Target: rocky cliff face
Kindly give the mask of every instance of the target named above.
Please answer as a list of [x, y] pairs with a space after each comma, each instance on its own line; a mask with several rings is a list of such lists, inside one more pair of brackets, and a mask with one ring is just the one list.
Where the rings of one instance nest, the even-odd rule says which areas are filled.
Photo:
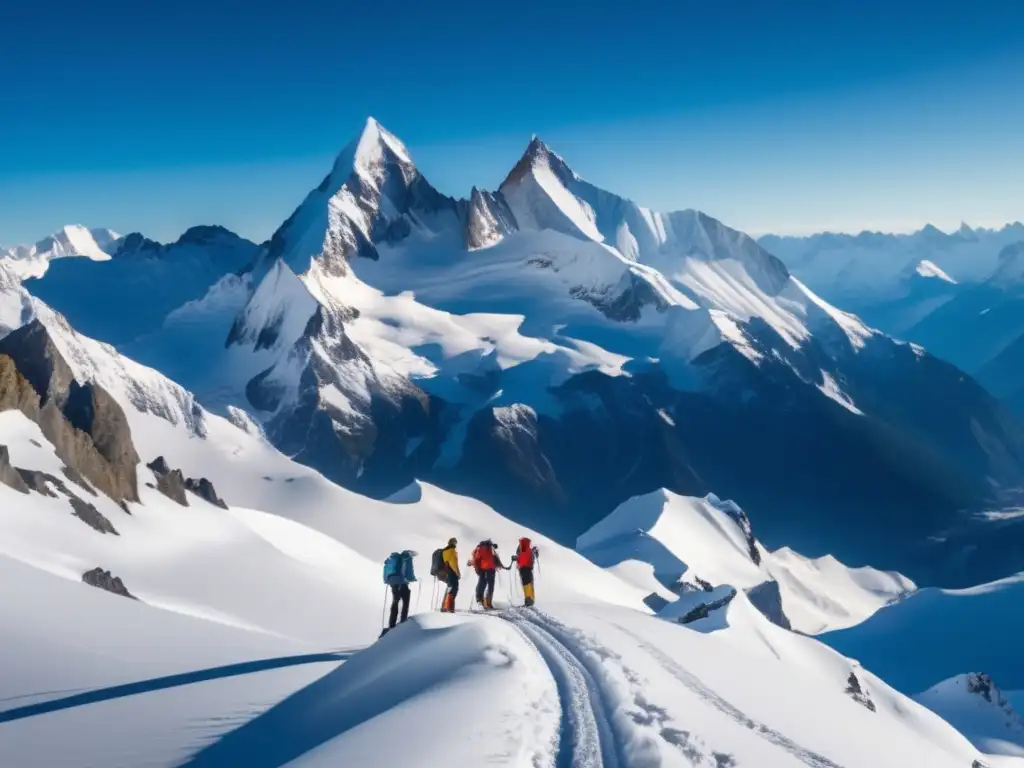
[[95, 383], [78, 383], [41, 322], [36, 320], [0, 339], [0, 410], [17, 409], [38, 424], [58, 455], [69, 467], [117, 502], [138, 501], [136, 466], [139, 461], [125, 414], [111, 395]]

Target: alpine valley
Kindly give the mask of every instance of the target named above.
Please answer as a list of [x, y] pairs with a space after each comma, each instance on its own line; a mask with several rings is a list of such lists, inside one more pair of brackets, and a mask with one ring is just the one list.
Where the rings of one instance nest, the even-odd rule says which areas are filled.
[[[0, 584], [0, 766], [41, 767], [418, 765], [786, 767], [1024, 767], [1022, 699], [1024, 421], [964, 370], [851, 314], [843, 296], [800, 279], [792, 242], [759, 241], [697, 210], [658, 213], [588, 183], [536, 136], [497, 189], [452, 199], [429, 184], [399, 139], [371, 118], [267, 243], [255, 244], [215, 224], [193, 227], [171, 243], [72, 225], [36, 244], [0, 251]], [[537, 606], [525, 609], [512, 572], [499, 572], [494, 613], [468, 612], [473, 590], [467, 567], [455, 614], [436, 613], [438, 584], [426, 574], [431, 552], [454, 536], [463, 561], [478, 540], [500, 541], [498, 555], [523, 536], [537, 546]], [[887, 317], [920, 326], [968, 299], [951, 267], [920, 259], [893, 280], [927, 286], [930, 312], [892, 295]], [[412, 618], [381, 637], [381, 562], [401, 548], [417, 552]], [[1017, 387], [1010, 331], [984, 371], [1002, 396]], [[1012, 250], [990, 265], [1015, 291]]]

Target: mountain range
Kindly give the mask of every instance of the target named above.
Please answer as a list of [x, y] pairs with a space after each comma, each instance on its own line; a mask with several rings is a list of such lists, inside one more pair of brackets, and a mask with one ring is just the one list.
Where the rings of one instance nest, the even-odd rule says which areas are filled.
[[931, 226], [910, 235], [890, 235], [866, 232], [856, 236], [824, 233], [805, 238], [766, 236], [759, 241], [782, 257], [795, 274], [824, 296], [857, 313], [867, 323], [901, 339], [912, 341], [974, 376], [1019, 415], [1024, 413], [1024, 325], [1021, 301], [1024, 266], [1024, 225], [1017, 221], [999, 229], [973, 229], [966, 225], [948, 235]]
[[[659, 214], [587, 183], [536, 137], [497, 190], [451, 199], [428, 184], [399, 140], [372, 119], [269, 241], [258, 245], [217, 226], [192, 227], [172, 244], [75, 227], [0, 259], [0, 581], [0, 766], [43, 767], [362, 765], [647, 766], [1014, 767], [1022, 765], [1020, 643], [1023, 516], [1014, 502], [1024, 468], [1024, 426], [969, 375], [914, 344], [898, 341], [818, 296], [761, 244], [698, 210]], [[468, 565], [454, 616], [435, 612], [444, 586], [429, 576], [430, 552], [454, 538], [460, 564], [478, 541], [491, 540], [503, 563], [523, 536], [536, 546], [537, 605], [524, 609], [517, 571], [499, 571], [493, 613], [476, 614]], [[405, 548], [416, 563], [409, 621], [379, 635], [392, 591], [381, 583], [381, 562]], [[920, 262], [908, 277], [959, 285], [943, 265]], [[458, 713], [455, 731], [439, 727], [438, 712]]]
[[921, 347], [896, 341], [817, 296], [759, 243], [698, 210], [660, 214], [587, 183], [536, 136], [498, 189], [453, 199], [430, 186], [401, 142], [372, 119], [267, 243], [259, 247], [217, 227], [196, 227], [168, 246], [132, 234], [119, 240], [107, 262], [60, 259], [25, 287], [67, 317], [73, 327], [162, 372], [194, 392], [204, 406], [262, 431], [277, 448], [349, 488], [383, 498], [418, 477], [481, 499], [512, 518], [569, 541], [628, 498], [663, 487], [683, 494], [725, 493], [750, 509], [766, 542], [902, 570], [915, 578], [959, 585], [997, 576], [986, 557], [936, 558], [932, 541], [979, 524], [974, 513], [1010, 503], [1024, 480], [1024, 426], [978, 384]]

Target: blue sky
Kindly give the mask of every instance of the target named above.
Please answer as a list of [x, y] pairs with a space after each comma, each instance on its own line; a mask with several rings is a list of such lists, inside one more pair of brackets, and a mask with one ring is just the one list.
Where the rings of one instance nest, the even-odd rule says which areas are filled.
[[1013, 2], [790, 2], [649, 2], [574, 4], [563, 2], [306, 2], [267, 4], [218, 0], [55, 2], [0, 4], [4, 49], [0, 80], [0, 243], [32, 241], [68, 222], [172, 239], [193, 223], [221, 223], [257, 240], [268, 237], [327, 170], [333, 156], [371, 114], [406, 142], [426, 177], [447, 194], [465, 195], [472, 185], [495, 187], [537, 132], [584, 177], [658, 209], [697, 207], [751, 232], [914, 228], [928, 221], [951, 228], [962, 219], [985, 225], [1024, 217], [1024, 8]]

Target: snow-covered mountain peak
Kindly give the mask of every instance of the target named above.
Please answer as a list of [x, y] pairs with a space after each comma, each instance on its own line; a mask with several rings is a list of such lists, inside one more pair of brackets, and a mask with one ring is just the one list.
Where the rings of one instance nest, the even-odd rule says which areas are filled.
[[569, 167], [563, 158], [557, 154], [543, 141], [537, 135], [533, 135], [523, 155], [509, 173], [501, 187], [511, 184], [517, 184], [526, 174], [539, 169], [547, 169], [566, 182], [572, 179], [579, 180], [578, 176]]
[[120, 235], [112, 230], [99, 228], [90, 229], [78, 224], [65, 226], [51, 235], [31, 245], [17, 245], [7, 248], [0, 247], [0, 259], [8, 260], [13, 271], [21, 278], [38, 277], [46, 273], [50, 260], [69, 257], [83, 257], [98, 261], [108, 260], [117, 246]]
[[360, 133], [345, 146], [336, 158], [331, 177], [339, 186], [345, 182], [352, 173], [356, 173], [371, 182], [379, 181], [382, 168], [390, 164], [413, 166], [410, 154], [402, 142], [372, 117], [369, 117]]
[[297, 275], [305, 274], [316, 259], [328, 274], [341, 275], [346, 273], [348, 260], [355, 257], [378, 259], [377, 243], [397, 243], [415, 232], [433, 232], [459, 226], [457, 203], [434, 189], [419, 172], [402, 142], [371, 117], [359, 135], [342, 150], [329, 173], [317, 188], [313, 190], [273, 236], [263, 262], [266, 269], [281, 257]]

